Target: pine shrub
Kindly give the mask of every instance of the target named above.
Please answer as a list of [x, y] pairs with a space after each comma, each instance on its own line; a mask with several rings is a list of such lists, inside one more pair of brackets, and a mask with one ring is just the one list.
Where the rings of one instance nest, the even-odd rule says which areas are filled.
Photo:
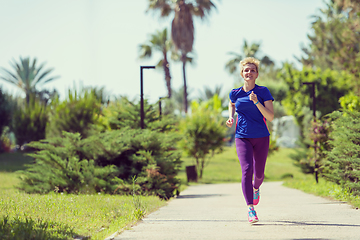
[[156, 131], [125, 128], [127, 129], [108, 131], [83, 139], [79, 133], [70, 133], [64, 132], [62, 137], [53, 138], [39, 142], [32, 142], [30, 146], [40, 150], [30, 155], [36, 160], [34, 164], [28, 166], [27, 170], [23, 172], [24, 175], [20, 189], [32, 193], [46, 193], [52, 191], [75, 193], [90, 193], [102, 191], [108, 193], [131, 194], [131, 182], [134, 175], [138, 179], [137, 183], [140, 194], [152, 194], [167, 199], [173, 196], [179, 185], [179, 180], [175, 178], [181, 164], [179, 151], [175, 150], [174, 146], [179, 137], [173, 133], [166, 134]]
[[328, 141], [331, 147], [331, 150], [327, 152], [327, 160], [324, 167], [324, 177], [333, 182], [340, 185], [344, 188], [355, 194], [360, 195], [360, 121], [359, 123], [360, 115], [360, 111], [345, 111], [343, 112], [335, 111], [328, 116], [333, 121], [332, 126], [332, 130], [330, 134], [330, 140]]
[[23, 171], [22, 181], [19, 188], [28, 193], [47, 193], [51, 191], [59, 192], [76, 193], [112, 192], [121, 181], [115, 177], [119, 171], [112, 165], [101, 167], [96, 165], [94, 159], [87, 159], [81, 158], [82, 144], [80, 133], [71, 133], [63, 132], [63, 137], [59, 137], [30, 143], [29, 146], [40, 150], [38, 152], [27, 154], [35, 159], [35, 163], [27, 166], [27, 170]]

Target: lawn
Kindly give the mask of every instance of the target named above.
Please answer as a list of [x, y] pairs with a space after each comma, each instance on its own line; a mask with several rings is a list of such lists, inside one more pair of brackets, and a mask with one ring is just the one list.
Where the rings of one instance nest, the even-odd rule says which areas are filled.
[[[237, 182], [241, 182], [241, 169], [237, 155], [235, 147], [225, 147], [223, 152], [215, 156], [209, 160], [209, 164], [205, 167], [202, 179], [199, 179], [199, 183], [216, 183]], [[298, 168], [293, 165], [289, 155], [295, 152], [293, 149], [282, 148], [269, 156], [267, 162], [265, 172], [265, 181], [276, 181], [283, 180], [285, 175], [291, 175], [295, 176], [302, 175]], [[183, 157], [182, 161], [184, 161], [182, 169], [179, 174], [179, 178], [180, 178], [183, 184], [187, 185], [187, 179], [185, 170], [185, 166], [196, 164], [193, 159], [188, 157]]]
[[19, 182], [19, 174], [15, 171], [25, 169], [24, 164], [31, 163], [32, 159], [28, 157], [24, 157], [21, 153], [7, 153], [0, 156], [0, 239], [29, 239], [29, 236], [33, 236], [33, 239], [71, 239], [75, 237], [81, 237], [84, 239], [104, 239], [117, 231], [121, 231], [137, 221], [143, 215], [154, 211], [160, 207], [165, 205], [167, 201], [162, 201], [157, 197], [149, 196], [145, 197], [135, 196], [123, 196], [99, 194], [95, 195], [81, 195], [61, 194], [53, 193], [44, 195], [32, 194], [27, 194], [17, 190], [16, 186]]

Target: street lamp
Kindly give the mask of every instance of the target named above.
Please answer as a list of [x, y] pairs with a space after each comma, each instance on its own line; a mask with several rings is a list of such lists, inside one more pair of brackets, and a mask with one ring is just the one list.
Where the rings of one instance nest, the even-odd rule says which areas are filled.
[[143, 90], [143, 69], [155, 69], [155, 66], [140, 66], [140, 96], [141, 100], [140, 105], [140, 123], [141, 129], [144, 129], [144, 107]]
[[[316, 122], [316, 105], [315, 88], [315, 82], [305, 82], [302, 84], [308, 85], [312, 85], [312, 92], [313, 108], [313, 121]], [[319, 167], [317, 161], [317, 154], [316, 141], [314, 138], [314, 149], [315, 163], [314, 161], [315, 167], [315, 178], [317, 184], [318, 182], [318, 169]]]

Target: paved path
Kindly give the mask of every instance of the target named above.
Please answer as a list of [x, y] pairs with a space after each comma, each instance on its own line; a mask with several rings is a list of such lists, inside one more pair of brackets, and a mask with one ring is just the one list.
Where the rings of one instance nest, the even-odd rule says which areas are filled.
[[192, 186], [187, 189], [177, 198], [172, 200], [164, 207], [149, 215], [130, 230], [126, 230], [115, 238], [115, 240], [139, 240], [144, 239], [149, 240], [208, 239], [219, 239], [223, 240], [232, 239], [319, 239], [360, 239], [360, 210], [352, 209], [349, 205], [304, 193], [298, 190], [288, 188], [281, 186], [281, 182], [265, 182], [260, 189], [261, 197], [259, 205], [255, 207], [260, 220], [257, 224], [251, 225], [247, 222], [247, 208], [241, 190], [240, 184], [215, 184]]

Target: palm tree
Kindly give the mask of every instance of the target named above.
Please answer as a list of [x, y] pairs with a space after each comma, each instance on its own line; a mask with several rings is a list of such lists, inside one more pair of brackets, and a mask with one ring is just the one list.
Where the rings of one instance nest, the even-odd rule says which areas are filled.
[[[261, 44], [259, 43], [254, 43], [248, 44], [246, 40], [245, 39], [243, 45], [242, 49], [242, 53], [230, 52], [228, 54], [235, 56], [225, 64], [225, 69], [227, 69], [230, 74], [233, 74], [238, 71], [238, 67], [240, 62], [243, 58], [249, 57], [253, 57], [258, 58], [258, 54], [260, 49]], [[260, 60], [262, 64], [265, 68], [267, 67], [274, 66], [274, 62], [267, 56], [265, 54]]]
[[149, 0], [149, 6], [147, 11], [152, 10], [159, 10], [162, 17], [168, 17], [172, 12], [176, 13], [172, 22], [172, 26], [171, 33], [172, 39], [176, 47], [181, 53], [181, 60], [183, 64], [182, 69], [183, 69], [184, 91], [184, 105], [185, 113], [187, 113], [188, 105], [187, 93], [186, 70], [187, 54], [191, 52], [193, 47], [194, 37], [194, 33], [193, 16], [199, 17], [202, 19], [206, 19], [210, 12], [212, 8], [216, 8], [216, 7], [211, 0]]
[[152, 34], [149, 41], [147, 43], [143, 44], [140, 45], [140, 57], [141, 59], [145, 58], [149, 58], [153, 55], [153, 51], [158, 51], [162, 53], [162, 59], [158, 62], [157, 67], [161, 66], [164, 70], [165, 76], [165, 80], [167, 88], [168, 93], [168, 97], [171, 98], [171, 78], [169, 64], [167, 56], [168, 51], [171, 50], [173, 45], [171, 40], [169, 39], [168, 38], [167, 30], [166, 28], [162, 31], [156, 31], [156, 34]]
[[43, 63], [38, 67], [36, 66], [37, 60], [35, 57], [30, 65], [30, 57], [24, 59], [20, 56], [20, 63], [16, 63], [15, 59], [13, 63], [9, 62], [15, 71], [14, 73], [4, 68], [1, 68], [5, 74], [4, 76], [0, 76], [0, 78], [18, 87], [25, 92], [26, 96], [26, 103], [29, 103], [30, 97], [31, 95], [35, 95], [39, 91], [35, 88], [41, 84], [41, 85], [57, 79], [60, 76], [52, 77], [47, 77], [54, 69], [50, 69], [42, 71], [44, 67], [45, 63]]
[[205, 101], [209, 100], [215, 96], [213, 95], [217, 95], [220, 98], [222, 106], [223, 107], [225, 107], [227, 99], [227, 96], [222, 96], [221, 92], [222, 90], [222, 85], [217, 85], [219, 86], [215, 86], [214, 90], [207, 86], [204, 87], [202, 93], [200, 90], [199, 93], [200, 95], [199, 100], [201, 101]]

